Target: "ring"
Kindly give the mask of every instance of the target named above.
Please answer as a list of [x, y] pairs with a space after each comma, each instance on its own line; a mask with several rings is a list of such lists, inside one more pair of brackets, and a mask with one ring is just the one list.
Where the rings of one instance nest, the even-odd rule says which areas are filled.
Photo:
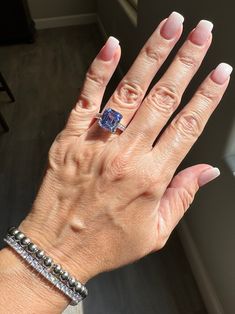
[[103, 113], [97, 113], [95, 117], [96, 119], [97, 117], [99, 126], [112, 133], [115, 133], [117, 129], [123, 131], [127, 128], [125, 126], [120, 123], [121, 119], [123, 118], [122, 114], [110, 108], [106, 108]]

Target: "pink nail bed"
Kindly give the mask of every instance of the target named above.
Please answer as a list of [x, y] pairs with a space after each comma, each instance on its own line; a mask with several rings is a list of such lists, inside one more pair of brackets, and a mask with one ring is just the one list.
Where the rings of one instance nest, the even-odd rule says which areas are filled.
[[199, 45], [204, 45], [208, 40], [212, 31], [213, 27], [213, 23], [209, 21], [205, 20], [201, 20], [193, 31], [190, 36], [190, 39], [194, 44]]
[[198, 181], [199, 187], [201, 187], [205, 185], [216, 178], [220, 175], [220, 170], [217, 168], [210, 168], [208, 169], [207, 169], [200, 174]]
[[161, 30], [161, 35], [166, 39], [171, 39], [175, 37], [180, 29], [184, 21], [184, 17], [180, 14], [177, 12], [172, 12], [164, 24]]
[[110, 61], [113, 57], [116, 50], [119, 45], [119, 40], [112, 36], [110, 36], [106, 42], [104, 46], [101, 50], [99, 55], [102, 60], [106, 61]]
[[220, 63], [215, 69], [212, 73], [211, 76], [211, 78], [215, 83], [223, 85], [228, 79], [233, 70], [233, 67], [230, 65], [226, 63]]

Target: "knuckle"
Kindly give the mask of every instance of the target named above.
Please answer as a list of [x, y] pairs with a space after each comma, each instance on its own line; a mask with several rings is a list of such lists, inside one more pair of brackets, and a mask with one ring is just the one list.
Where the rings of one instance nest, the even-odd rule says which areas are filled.
[[125, 107], [136, 108], [137, 108], [143, 97], [144, 92], [143, 91], [141, 87], [137, 83], [125, 80], [119, 84], [119, 85], [113, 95], [113, 100], [119, 104], [120, 105], [124, 105]]
[[219, 99], [219, 95], [218, 94], [214, 88], [210, 88], [203, 86], [201, 86], [196, 93], [196, 97], [199, 97], [201, 99], [208, 105], [215, 102]]
[[53, 142], [50, 148], [49, 152], [60, 154], [62, 152], [64, 152], [67, 146], [68, 141], [68, 137], [65, 129], [58, 133]]
[[129, 158], [126, 156], [120, 153], [121, 154], [116, 155], [108, 165], [106, 169], [108, 175], [112, 182], [113, 181], [117, 181], [122, 179], [127, 176], [129, 164]]
[[93, 83], [97, 86], [99, 87], [103, 87], [107, 85], [106, 84], [107, 79], [104, 74], [99, 73], [91, 67], [86, 74], [85, 78], [87, 81], [91, 81]]
[[49, 167], [54, 169], [55, 167], [56, 169], [59, 164], [59, 166], [64, 164], [65, 148], [62, 141], [64, 141], [63, 140], [60, 134], [56, 137], [56, 138], [49, 150], [48, 155], [48, 161]]
[[175, 110], [180, 102], [180, 98], [177, 91], [175, 86], [173, 84], [171, 85], [161, 84], [163, 85], [157, 85], [150, 93], [146, 98], [146, 103], [148, 107], [152, 110], [161, 112], [161, 114], [167, 117], [169, 117]]
[[152, 199], [159, 199], [160, 196], [161, 198], [162, 191], [162, 187], [161, 189], [162, 184], [162, 180], [156, 175], [155, 171], [154, 171], [149, 170], [147, 174], [146, 172], [146, 175], [142, 176], [142, 180], [138, 178], [139, 185], [140, 184], [141, 184], [143, 191], [144, 189], [143, 195], [145, 198]]
[[199, 61], [195, 55], [195, 54], [187, 52], [186, 54], [186, 52], [182, 50], [183, 51], [179, 51], [178, 56], [178, 60], [185, 66], [190, 68], [194, 68], [198, 66], [199, 65]]
[[52, 146], [56, 143], [61, 143], [59, 142], [63, 141], [65, 133], [64, 130], [60, 132], [59, 132], [56, 136], [52, 145]]
[[155, 185], [147, 184], [146, 180], [144, 186], [144, 181], [142, 184], [142, 190], [145, 187], [145, 189], [143, 195], [145, 199], [151, 200], [155, 200], [157, 199], [159, 195], [158, 194], [160, 193], [156, 192], [159, 190], [157, 190]]
[[146, 60], [152, 62], [150, 63], [160, 64], [162, 59], [163, 59], [163, 51], [162, 51], [158, 48], [147, 45], [147, 46], [143, 48], [143, 54]]
[[182, 213], [184, 214], [188, 208], [189, 208], [192, 203], [194, 199], [194, 194], [192, 190], [190, 189], [182, 188], [178, 191], [179, 195], [179, 198], [181, 202], [182, 206]]
[[81, 148], [78, 153], [77, 151], [75, 155], [74, 153], [75, 161], [76, 159], [77, 163], [81, 165], [84, 164], [84, 165], [89, 163], [89, 162], [93, 160], [94, 156], [94, 149], [90, 149], [92, 148], [88, 146], [88, 147]]
[[176, 132], [180, 134], [184, 137], [189, 137], [198, 138], [200, 134], [203, 127], [201, 126], [203, 125], [201, 116], [198, 112], [194, 111], [190, 111], [192, 112], [184, 112], [177, 116], [175, 120], [174, 119], [171, 125], [171, 126], [176, 129]]
[[94, 158], [94, 150], [89, 147], [83, 147], [81, 144], [79, 152], [77, 151], [72, 148], [68, 149], [66, 153], [65, 159], [68, 166], [67, 168], [68, 172], [73, 174], [76, 173], [82, 173], [87, 175], [88, 177], [90, 174], [90, 170], [92, 166]]
[[72, 115], [81, 115], [81, 118], [84, 114], [84, 109], [89, 110], [93, 110], [97, 109], [97, 107], [95, 103], [94, 103], [90, 97], [86, 96], [86, 95], [83, 91], [80, 95], [79, 99], [75, 105], [71, 112]]
[[157, 180], [153, 180], [153, 178], [150, 174], [145, 171], [145, 175], [143, 171], [142, 171], [141, 175], [138, 176], [138, 182], [137, 184], [139, 192], [140, 190], [144, 191], [143, 194], [146, 198], [149, 198], [156, 197], [156, 192], [159, 190], [157, 190], [155, 182]]

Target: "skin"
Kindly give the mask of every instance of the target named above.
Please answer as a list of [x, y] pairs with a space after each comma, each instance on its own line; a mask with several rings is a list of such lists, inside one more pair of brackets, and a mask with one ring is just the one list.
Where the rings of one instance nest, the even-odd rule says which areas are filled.
[[[222, 84], [216, 84], [210, 73], [185, 108], [178, 114], [154, 144], [160, 132], [179, 104], [184, 91], [199, 67], [212, 41], [211, 34], [204, 45], [196, 45], [190, 41], [190, 35], [177, 54], [173, 62], [160, 80], [145, 97], [147, 89], [156, 73], [182, 34], [182, 26], [172, 40], [161, 37], [161, 29], [165, 20], [160, 24], [140, 52], [134, 63], [106, 105], [122, 113], [124, 117], [121, 123], [129, 127], [122, 133], [111, 134], [100, 128], [92, 117], [99, 111], [104, 91], [120, 59], [121, 50], [119, 45], [112, 59], [107, 61], [102, 60], [102, 50], [90, 66], [78, 101], [71, 113], [65, 127], [55, 140], [49, 152], [48, 164], [43, 181], [30, 213], [20, 224], [19, 228], [81, 282], [85, 283], [99, 273], [111, 270], [139, 259], [148, 254], [159, 250], [164, 246], [171, 233], [192, 202], [200, 186], [200, 175], [212, 166], [204, 164], [196, 165], [186, 169], [175, 175], [175, 171], [201, 133], [208, 119], [218, 104], [228, 85], [229, 78]], [[70, 301], [65, 296], [30, 269], [10, 248], [6, 247], [0, 253], [0, 312], [9, 313], [61, 313]]]

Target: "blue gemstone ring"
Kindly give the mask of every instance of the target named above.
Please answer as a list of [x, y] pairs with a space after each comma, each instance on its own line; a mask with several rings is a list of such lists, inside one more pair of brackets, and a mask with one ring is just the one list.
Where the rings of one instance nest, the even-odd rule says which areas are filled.
[[123, 131], [127, 128], [125, 126], [120, 123], [120, 122], [123, 117], [120, 113], [110, 108], [106, 108], [103, 113], [99, 113], [95, 116], [98, 120], [98, 122], [99, 126], [110, 132], [115, 133], [117, 129]]

